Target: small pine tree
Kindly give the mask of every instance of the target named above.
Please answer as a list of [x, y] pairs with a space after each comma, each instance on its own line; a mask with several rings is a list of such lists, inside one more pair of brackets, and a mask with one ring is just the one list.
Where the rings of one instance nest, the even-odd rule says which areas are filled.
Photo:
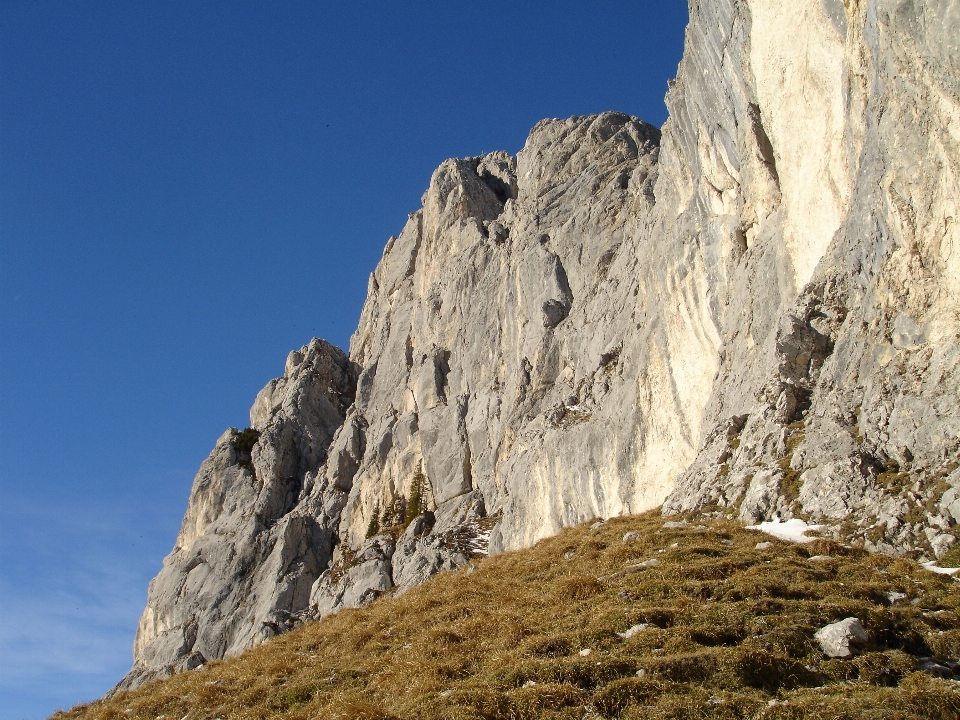
[[390, 527], [392, 524], [391, 511], [393, 503], [392, 499], [384, 506], [380, 520], [380, 527]]
[[406, 509], [406, 499], [402, 496], [398, 496], [394, 501], [392, 509], [392, 526], [402, 525], [405, 517]]
[[378, 503], [373, 514], [372, 515], [367, 530], [366, 537], [368, 539], [380, 533], [380, 507]]
[[392, 495], [390, 500], [384, 507], [380, 520], [380, 524], [381, 528], [387, 528], [395, 526], [398, 522], [402, 521], [403, 516], [402, 505], [402, 499]]
[[413, 520], [423, 513], [424, 509], [424, 494], [426, 483], [426, 479], [422, 470], [422, 460], [418, 465], [411, 483], [410, 497], [407, 503], [404, 521], [404, 527], [409, 526]]

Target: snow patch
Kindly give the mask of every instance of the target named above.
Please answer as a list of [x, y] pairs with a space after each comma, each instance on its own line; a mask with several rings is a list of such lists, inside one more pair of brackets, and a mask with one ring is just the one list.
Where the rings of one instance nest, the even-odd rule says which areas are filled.
[[921, 564], [924, 569], [940, 574], [952, 575], [960, 571], [960, 568], [945, 568], [937, 566], [935, 561], [930, 561]]
[[759, 531], [785, 541], [800, 543], [807, 543], [815, 541], [817, 537], [807, 537], [805, 533], [810, 532], [816, 532], [826, 527], [822, 525], [809, 525], [801, 519], [796, 518], [785, 521], [770, 521], [747, 527], [746, 529]]
[[615, 633], [622, 639], [628, 639], [636, 635], [649, 627], [649, 623], [641, 623], [631, 626], [627, 631]]

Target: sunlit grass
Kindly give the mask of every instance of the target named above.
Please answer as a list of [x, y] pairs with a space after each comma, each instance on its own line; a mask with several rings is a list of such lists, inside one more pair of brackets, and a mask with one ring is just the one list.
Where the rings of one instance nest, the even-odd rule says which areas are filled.
[[[58, 717], [97, 720], [213, 720], [217, 718], [491, 719], [614, 717], [631, 718], [960, 718], [960, 685], [917, 672], [916, 656], [960, 656], [960, 585], [950, 578], [925, 571], [913, 561], [872, 555], [825, 540], [801, 546], [772, 540], [772, 547], [757, 551], [755, 544], [772, 539], [720, 520], [696, 527], [665, 529], [658, 514], [614, 519], [593, 530], [586, 526], [569, 529], [531, 549], [482, 560], [458, 572], [443, 574], [397, 598], [384, 598], [363, 609], [345, 611], [275, 639], [240, 656], [72, 710]], [[830, 660], [821, 654], [812, 634], [824, 624], [856, 615], [871, 634], [871, 643], [855, 660]], [[905, 592], [909, 599], [891, 606], [886, 593]], [[647, 626], [625, 640], [619, 634], [640, 623]], [[624, 534], [637, 531], [639, 539], [624, 542]], [[635, 567], [654, 558], [658, 565]]]

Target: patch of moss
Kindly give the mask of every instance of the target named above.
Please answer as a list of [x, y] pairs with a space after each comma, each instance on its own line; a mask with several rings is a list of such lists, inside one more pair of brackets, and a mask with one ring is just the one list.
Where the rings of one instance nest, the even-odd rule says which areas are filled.
[[787, 501], [788, 505], [792, 505], [798, 501], [802, 484], [800, 477], [801, 473], [792, 467], [792, 460], [796, 449], [805, 438], [804, 421], [800, 420], [788, 426], [788, 434], [786, 440], [786, 453], [777, 463], [783, 474], [780, 491], [783, 496]]
[[955, 568], [960, 567], [960, 541], [957, 541], [945, 555], [938, 560], [938, 566], [949, 568]]
[[854, 441], [857, 445], [861, 445], [864, 443], [865, 439], [861, 433], [859, 423], [852, 425], [850, 432], [853, 437]]
[[868, 652], [855, 658], [852, 663], [858, 674], [859, 680], [875, 685], [888, 686], [896, 686], [904, 677], [917, 670], [917, 658], [899, 650], [892, 650], [884, 652]]
[[885, 526], [881, 525], [874, 525], [867, 530], [864, 534], [864, 537], [872, 543], [876, 544], [884, 540], [885, 536]]
[[913, 524], [922, 523], [926, 520], [927, 512], [924, 506], [919, 504], [914, 504], [906, 513], [903, 518], [904, 523], [909, 524]]

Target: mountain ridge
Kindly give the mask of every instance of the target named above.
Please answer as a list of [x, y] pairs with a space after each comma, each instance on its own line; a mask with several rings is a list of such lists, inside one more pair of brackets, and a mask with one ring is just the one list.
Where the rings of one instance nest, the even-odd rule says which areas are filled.
[[[950, 3], [720, 0], [692, 3], [684, 56], [666, 99], [671, 116], [661, 130], [620, 112], [539, 122], [516, 157], [503, 152], [443, 162], [400, 235], [389, 240], [374, 274], [349, 355], [318, 339], [288, 356], [283, 377], [266, 385], [251, 408], [251, 429], [260, 435], [247, 451], [228, 430], [197, 475], [180, 538], [151, 587], [135, 645], [135, 666], [119, 688], [242, 651], [307, 618], [359, 604], [465, 564], [482, 531], [491, 553], [527, 546], [580, 521], [653, 509], [754, 521], [797, 516], [830, 523], [834, 533], [876, 551], [942, 556], [954, 545], [960, 513], [960, 364], [960, 235], [955, 222], [960, 159], [959, 14]], [[418, 467], [424, 475], [426, 513], [394, 535], [366, 538], [370, 527], [409, 499]]]

